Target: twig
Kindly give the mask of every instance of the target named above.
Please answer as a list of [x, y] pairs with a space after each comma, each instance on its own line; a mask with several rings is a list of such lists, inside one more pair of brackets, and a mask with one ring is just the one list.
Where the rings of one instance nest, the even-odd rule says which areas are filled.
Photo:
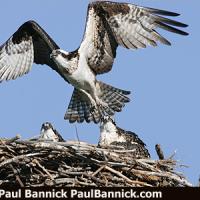
[[86, 173], [83, 174], [83, 175], [91, 179], [96, 182], [97, 185], [100, 184], [104, 186], [108, 185], [107, 184], [105, 180], [102, 180], [93, 176]]
[[15, 137], [5, 141], [5, 145], [6, 143], [7, 145], [16, 141], [17, 140], [18, 140], [22, 137], [20, 135], [16, 135]]
[[119, 176], [127, 181], [128, 183], [138, 185], [147, 186], [152, 187], [152, 185], [142, 182], [138, 181], [134, 181], [125, 176], [121, 173], [107, 166], [105, 166], [105, 170], [106, 169], [111, 172]]
[[77, 127], [75, 124], [76, 136], [79, 143], [80, 145], [80, 140]]
[[174, 174], [166, 172], [158, 173], [160, 172], [151, 172], [139, 170], [132, 169], [132, 172], [138, 174], [136, 173], [142, 174], [147, 176], [151, 176], [164, 177], [177, 181], [178, 183], [184, 186], [192, 187], [192, 183], [191, 185], [186, 179], [181, 178]]
[[105, 165], [102, 166], [91, 175], [93, 178], [95, 176], [101, 171], [105, 168]]
[[24, 185], [19, 176], [17, 170], [12, 166], [14, 165], [10, 164], [9, 165], [13, 171], [15, 176], [16, 176], [16, 179], [20, 186], [20, 187], [24, 187]]
[[34, 143], [35, 148], [47, 148], [51, 150], [63, 151], [67, 151], [67, 148], [63, 146], [52, 143], [39, 142], [35, 144]]
[[37, 164], [50, 178], [52, 180], [54, 180], [54, 177], [46, 170], [44, 166], [41, 165], [38, 161], [39, 160], [34, 159], [32, 162]]
[[17, 156], [13, 158], [3, 161], [5, 162], [0, 163], [0, 168], [4, 166], [5, 165], [15, 162], [16, 162], [21, 159], [27, 158], [28, 157], [32, 157], [38, 155], [43, 155], [40, 153], [32, 153], [30, 154]]
[[153, 171], [161, 172], [161, 170], [154, 167], [150, 165], [139, 160], [135, 160], [135, 161], [134, 165], [136, 163], [137, 164], [143, 168], [143, 169]]
[[46, 185], [50, 186], [64, 184], [74, 184], [75, 180], [74, 182], [74, 178], [59, 178], [57, 179], [51, 180], [47, 179], [45, 182]]
[[171, 159], [173, 159], [176, 154], [176, 149], [173, 154], [169, 157], [169, 161]]

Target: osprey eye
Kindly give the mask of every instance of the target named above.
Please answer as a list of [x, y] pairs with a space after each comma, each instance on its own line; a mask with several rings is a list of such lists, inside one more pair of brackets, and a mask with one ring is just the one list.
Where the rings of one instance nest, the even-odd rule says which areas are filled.
[[61, 53], [62, 57], [67, 58], [68, 58], [68, 55], [63, 53]]

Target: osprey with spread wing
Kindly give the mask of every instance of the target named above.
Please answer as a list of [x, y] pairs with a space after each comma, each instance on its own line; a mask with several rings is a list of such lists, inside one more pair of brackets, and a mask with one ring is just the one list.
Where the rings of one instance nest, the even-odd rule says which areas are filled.
[[126, 3], [120, 3], [105, 1], [97, 1], [89, 4], [87, 20], [85, 32], [83, 40], [79, 48], [73, 52], [70, 53], [60, 49], [59, 47], [41, 27], [35, 21], [29, 21], [23, 24], [10, 38], [7, 42], [0, 47], [0, 82], [15, 79], [29, 72], [33, 63], [40, 64], [45, 64], [49, 66], [54, 70], [66, 81], [74, 86], [74, 90], [65, 118], [72, 122], [92, 122], [99, 123], [103, 115], [114, 115], [115, 112], [120, 112], [126, 103], [130, 101], [128, 96], [131, 92], [116, 88], [96, 80], [96, 75], [109, 72], [112, 68], [114, 60], [116, 56], [116, 50], [119, 45], [129, 49], [135, 49], [144, 48], [148, 46], [157, 46], [157, 41], [170, 46], [170, 42], [158, 33], [155, 29], [159, 28], [182, 35], [187, 35], [187, 33], [175, 27], [188, 27], [184, 24], [164, 17], [165, 16], [179, 16], [175, 13], [156, 9], [142, 7]]

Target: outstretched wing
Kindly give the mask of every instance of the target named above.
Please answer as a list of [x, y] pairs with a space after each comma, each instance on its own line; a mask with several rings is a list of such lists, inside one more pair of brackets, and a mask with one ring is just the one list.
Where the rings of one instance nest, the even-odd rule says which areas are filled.
[[91, 68], [96, 74], [100, 74], [105, 73], [111, 70], [116, 54], [116, 50], [119, 44], [120, 45], [126, 48], [131, 49], [145, 48], [148, 46], [157, 46], [157, 41], [170, 46], [170, 42], [158, 33], [155, 29], [159, 28], [175, 33], [182, 35], [188, 35], [187, 33], [175, 27], [187, 27], [187, 25], [164, 17], [162, 16], [178, 16], [179, 14], [171, 12], [149, 8], [142, 7], [131, 4], [125, 3], [120, 3], [104, 1], [98, 1], [89, 4], [88, 10], [88, 14], [85, 33], [84, 38], [79, 50], [85, 53], [88, 63]]
[[57, 45], [50, 37], [35, 21], [29, 21], [25, 23], [9, 38], [7, 42], [0, 47], [0, 82], [6, 80], [16, 79], [16, 78], [28, 73], [31, 69], [33, 62], [37, 64], [46, 64], [59, 73], [56, 63], [50, 59], [51, 52], [55, 49], [60, 49]]

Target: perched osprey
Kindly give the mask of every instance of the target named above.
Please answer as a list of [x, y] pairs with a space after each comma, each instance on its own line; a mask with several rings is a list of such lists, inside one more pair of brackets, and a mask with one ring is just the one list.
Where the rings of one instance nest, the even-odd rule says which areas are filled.
[[127, 150], [136, 150], [132, 152], [132, 156], [136, 158], [148, 158], [151, 156], [150, 155], [148, 151], [145, 147], [146, 146], [142, 140], [134, 133], [130, 131], [126, 131], [116, 126], [116, 124], [112, 118], [113, 117], [108, 116], [104, 116], [100, 124], [100, 133], [99, 146], [105, 147], [109, 147], [111, 145], [120, 146]]
[[120, 112], [126, 103], [130, 101], [128, 96], [131, 92], [116, 88], [101, 82], [96, 79], [97, 75], [109, 72], [112, 68], [114, 60], [116, 56], [116, 50], [119, 45], [129, 49], [135, 49], [144, 48], [148, 46], [157, 46], [157, 41], [170, 46], [170, 42], [158, 33], [155, 29], [159, 28], [182, 35], [187, 35], [187, 33], [175, 27], [185, 27], [188, 25], [163, 17], [164, 16], [179, 16], [176, 13], [150, 8], [141, 7], [136, 5], [125, 3], [120, 3], [104, 1], [89, 2], [87, 19], [85, 32], [82, 43], [78, 49], [72, 52], [67, 52], [61, 49], [39, 25], [33, 21], [29, 21], [25, 23], [9, 38], [7, 42], [0, 46], [0, 81], [15, 79], [29, 72], [33, 63], [40, 64], [46, 64], [54, 70], [66, 81], [74, 86], [74, 91], [67, 111], [64, 117], [72, 123], [76, 121], [80, 123], [84, 121], [89, 122], [93, 121], [98, 124], [102, 116], [107, 115], [114, 115], [115, 112]]
[[50, 140], [54, 142], [63, 142], [65, 141], [62, 137], [58, 132], [57, 130], [53, 128], [52, 124], [48, 122], [44, 123], [43, 123], [40, 131], [40, 135], [39, 140]]

